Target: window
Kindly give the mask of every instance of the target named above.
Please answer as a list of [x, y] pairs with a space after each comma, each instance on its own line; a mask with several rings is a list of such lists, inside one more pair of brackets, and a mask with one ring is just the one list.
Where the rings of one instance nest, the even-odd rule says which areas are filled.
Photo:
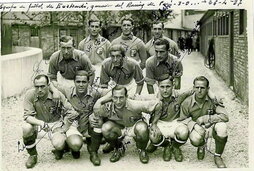
[[228, 35], [229, 33], [229, 19], [228, 15], [224, 15], [223, 17], [219, 17], [217, 21], [218, 35]]
[[239, 12], [239, 33], [240, 35], [244, 33], [245, 32], [246, 24], [247, 21], [246, 20], [247, 16], [246, 18], [246, 11], [243, 9], [242, 8]]
[[32, 27], [31, 30], [31, 37], [37, 37], [38, 35], [38, 27]]
[[213, 35], [215, 35], [216, 37], [217, 33], [217, 20], [214, 20], [213, 23]]

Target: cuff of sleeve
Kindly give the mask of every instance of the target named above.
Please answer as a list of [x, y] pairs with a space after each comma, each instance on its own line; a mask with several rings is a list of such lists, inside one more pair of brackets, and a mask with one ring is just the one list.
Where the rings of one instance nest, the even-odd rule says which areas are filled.
[[55, 79], [56, 80], [57, 79], [57, 75], [48, 73], [47, 76], [51, 79]]
[[136, 84], [140, 84], [138, 85], [144, 84], [145, 79], [143, 78], [142, 80], [138, 81], [136, 81]]
[[101, 128], [93, 128], [94, 132], [98, 133], [102, 133], [102, 132]]
[[156, 80], [146, 77], [145, 79], [146, 83], [150, 85], [154, 85], [156, 82]]
[[175, 74], [175, 78], [182, 78], [180, 77], [184, 74], [182, 72], [178, 72], [176, 73]]
[[74, 121], [79, 115], [77, 112], [74, 112], [70, 115], [72, 116], [67, 117], [67, 121], [70, 123], [73, 123]]
[[100, 87], [103, 88], [108, 88], [108, 85], [106, 84], [101, 84]]
[[196, 124], [198, 124], [196, 122], [191, 120], [191, 121], [188, 122], [188, 128], [190, 132], [192, 131], [195, 125]]

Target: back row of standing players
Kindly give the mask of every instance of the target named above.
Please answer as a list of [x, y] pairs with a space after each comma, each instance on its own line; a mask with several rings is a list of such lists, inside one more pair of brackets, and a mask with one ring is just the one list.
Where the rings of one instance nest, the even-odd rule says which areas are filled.
[[[217, 167], [226, 167], [221, 157], [227, 140], [226, 125], [228, 118], [221, 109], [221, 105], [208, 96], [209, 82], [204, 76], [196, 78], [193, 83], [193, 91], [178, 94], [172, 89], [180, 89], [180, 78], [182, 74], [181, 53], [178, 49], [176, 43], [163, 35], [163, 23], [154, 23], [152, 28], [153, 38], [145, 45], [143, 41], [133, 35], [133, 20], [129, 17], [124, 17], [121, 21], [122, 35], [111, 42], [99, 35], [101, 24], [96, 18], [88, 21], [88, 28], [90, 35], [79, 43], [79, 50], [74, 49], [72, 37], [66, 36], [60, 37], [60, 50], [51, 55], [49, 66], [48, 75], [38, 75], [34, 80], [34, 89], [25, 96], [25, 118], [26, 124], [23, 128], [24, 145], [34, 144], [37, 135], [34, 127], [41, 126], [43, 130], [48, 131], [49, 123], [55, 123], [57, 119], [53, 115], [58, 107], [52, 98], [59, 97], [64, 110], [64, 124], [53, 129], [52, 143], [55, 148], [54, 152], [56, 159], [61, 159], [68, 145], [74, 158], [79, 158], [83, 140], [86, 136], [87, 148], [90, 155], [90, 160], [95, 166], [100, 165], [101, 161], [98, 152], [103, 136], [108, 144], [103, 151], [107, 152], [114, 151], [110, 161], [115, 162], [121, 158], [125, 150], [123, 140], [125, 136], [133, 137], [139, 150], [139, 158], [142, 163], [148, 163], [149, 159], [147, 152], [153, 152], [159, 146], [164, 146], [163, 159], [168, 162], [174, 154], [175, 160], [181, 162], [183, 157], [180, 147], [190, 138], [192, 145], [198, 147], [197, 154], [200, 160], [204, 159], [205, 149], [205, 137], [211, 134], [215, 140], [216, 148], [214, 157]], [[35, 146], [27, 149], [30, 156], [26, 164], [27, 168], [33, 167], [37, 162], [37, 152]], [[95, 71], [93, 64], [102, 63], [100, 75], [100, 88], [95, 88], [94, 83]], [[140, 96], [145, 80], [149, 94], [154, 94], [154, 84], [158, 82], [158, 94], [144, 97]], [[148, 122], [143, 117], [143, 112], [150, 115]], [[133, 87], [137, 87], [134, 95], [130, 95]], [[113, 89], [109, 89], [111, 82], [115, 83]], [[142, 69], [146, 68], [146, 75], [144, 78]], [[45, 95], [49, 106], [45, 106]], [[45, 110], [41, 110], [43, 102]], [[60, 77], [56, 76], [60, 71]], [[136, 86], [133, 85], [135, 79]], [[140, 98], [143, 100], [133, 100]]]

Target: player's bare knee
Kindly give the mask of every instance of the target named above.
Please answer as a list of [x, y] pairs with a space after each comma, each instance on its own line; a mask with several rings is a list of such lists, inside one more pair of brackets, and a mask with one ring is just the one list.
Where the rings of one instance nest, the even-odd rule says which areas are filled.
[[149, 134], [149, 138], [150, 140], [153, 144], [157, 144], [161, 142], [162, 136], [162, 134], [156, 134], [158, 135], [153, 134]]
[[204, 137], [200, 135], [194, 130], [190, 133], [190, 135], [189, 136], [191, 144], [196, 147], [201, 146], [204, 144]]
[[148, 127], [146, 123], [142, 121], [140, 122], [138, 122], [135, 126], [134, 130], [135, 134], [139, 134], [140, 135], [149, 133], [148, 132]]
[[62, 134], [58, 133], [54, 134], [56, 135], [53, 135], [51, 142], [52, 140], [52, 144], [56, 150], [63, 150], [65, 146], [66, 137]]
[[227, 124], [223, 122], [218, 122], [220, 123], [216, 123], [214, 128], [216, 133], [219, 137], [226, 137], [227, 135]]
[[177, 127], [175, 131], [175, 136], [176, 134], [177, 139], [184, 141], [186, 141], [188, 139], [189, 135], [189, 131], [186, 125], [181, 125]]
[[34, 133], [34, 128], [31, 124], [27, 123], [24, 123], [22, 126], [23, 136], [24, 138], [32, 136]]
[[113, 126], [112, 122], [107, 122], [103, 124], [101, 129], [103, 134], [107, 134], [108, 133], [112, 130]]
[[67, 137], [66, 141], [69, 147], [74, 151], [79, 151], [81, 148], [83, 144], [83, 140], [82, 140], [81, 136], [77, 135], [71, 135]]

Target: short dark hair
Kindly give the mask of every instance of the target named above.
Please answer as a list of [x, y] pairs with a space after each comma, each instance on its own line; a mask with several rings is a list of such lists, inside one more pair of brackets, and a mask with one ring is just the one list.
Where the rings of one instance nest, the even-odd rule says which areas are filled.
[[126, 50], [125, 49], [121, 44], [115, 44], [110, 46], [108, 51], [109, 53], [109, 54], [113, 51], [120, 51], [122, 55], [122, 57], [125, 57]]
[[66, 43], [70, 41], [70, 39], [73, 43], [73, 47], [74, 45], [74, 41], [73, 37], [64, 35], [60, 37], [59, 42], [63, 42]]
[[125, 96], [127, 96], [127, 92], [128, 92], [126, 87], [122, 85], [118, 85], [118, 83], [112, 90], [112, 94], [113, 96], [113, 92], [116, 90], [120, 90], [124, 89], [125, 93]]
[[161, 38], [157, 39], [154, 43], [154, 45], [165, 45], [166, 46], [166, 50], [169, 50], [170, 46], [169, 41], [163, 38]]
[[153, 25], [156, 24], [157, 25], [158, 24], [162, 24], [162, 29], [164, 29], [164, 23], [159, 21], [157, 21], [153, 23]]
[[160, 79], [158, 81], [159, 85], [160, 83], [161, 82], [165, 80], [169, 80], [173, 85], [173, 80], [175, 79], [171, 76], [169, 74], [166, 78]]
[[37, 80], [38, 80], [44, 77], [46, 80], [47, 84], [49, 84], [49, 77], [45, 74], [40, 74], [36, 76], [35, 77], [33, 81], [34, 84], [36, 79]]
[[74, 78], [74, 82], [75, 81], [77, 76], [86, 76], [88, 81], [90, 80], [90, 76], [89, 73], [83, 70], [78, 70], [78, 72], [77, 70]]
[[89, 18], [88, 23], [89, 27], [91, 23], [94, 22], [99, 22], [99, 26], [101, 27], [102, 23], [100, 20], [90, 19]]
[[122, 17], [120, 22], [122, 25], [123, 21], [125, 21], [126, 20], [131, 22], [132, 25], [134, 25], [134, 21], [130, 16], [126, 15]]
[[195, 85], [195, 82], [198, 81], [205, 81], [207, 83], [207, 87], [209, 87], [209, 80], [204, 76], [199, 76], [195, 78], [193, 82], [193, 85]]

